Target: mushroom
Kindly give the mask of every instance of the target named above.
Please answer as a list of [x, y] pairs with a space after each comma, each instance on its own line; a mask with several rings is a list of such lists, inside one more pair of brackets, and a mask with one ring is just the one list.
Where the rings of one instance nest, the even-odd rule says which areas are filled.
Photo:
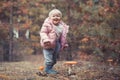
[[112, 65], [113, 59], [109, 59], [106, 61], [108, 61], [110, 66]]
[[44, 66], [40, 66], [38, 69], [41, 71], [36, 73], [36, 74], [40, 76], [47, 76], [46, 73], [44, 73], [43, 69], [44, 71]]
[[40, 66], [39, 69], [41, 73], [43, 73], [44, 67], [45, 66]]
[[6, 75], [4, 75], [0, 74], [0, 80], [9, 80], [9, 77]]
[[72, 67], [76, 66], [74, 65], [78, 63], [75, 61], [68, 61], [64, 63], [64, 64], [68, 66], [68, 74], [70, 75], [72, 71]]

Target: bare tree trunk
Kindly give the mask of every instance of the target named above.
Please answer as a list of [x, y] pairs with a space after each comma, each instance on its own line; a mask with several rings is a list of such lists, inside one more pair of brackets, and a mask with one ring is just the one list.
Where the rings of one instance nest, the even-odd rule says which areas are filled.
[[72, 56], [71, 45], [69, 43], [69, 47], [65, 49], [65, 59], [69, 61], [73, 60]]
[[2, 45], [3, 45], [3, 60], [5, 61], [9, 61], [9, 44], [7, 40], [5, 40]]
[[71, 0], [66, 0], [67, 4], [68, 2], [67, 11], [68, 21], [70, 24], [71, 20], [71, 12], [70, 11], [71, 7], [70, 7], [72, 4]]
[[[10, 39], [9, 42], [9, 61], [12, 61], [12, 57], [13, 47], [13, 5], [11, 5], [10, 10], [10, 21], [9, 34], [10, 37], [8, 38]], [[12, 1], [13, 3], [13, 0]]]

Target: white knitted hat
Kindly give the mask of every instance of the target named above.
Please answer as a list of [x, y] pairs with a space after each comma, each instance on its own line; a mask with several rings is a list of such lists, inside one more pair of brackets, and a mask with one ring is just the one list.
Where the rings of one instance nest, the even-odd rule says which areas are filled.
[[54, 14], [59, 14], [62, 18], [62, 12], [61, 11], [57, 9], [54, 9], [49, 12], [49, 17], [53, 15]]

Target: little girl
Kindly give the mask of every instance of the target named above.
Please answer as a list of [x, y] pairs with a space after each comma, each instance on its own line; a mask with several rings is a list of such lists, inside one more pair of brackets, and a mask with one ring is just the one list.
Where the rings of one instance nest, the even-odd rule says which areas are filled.
[[43, 52], [45, 60], [45, 72], [49, 74], [57, 74], [58, 72], [52, 69], [55, 64], [56, 64], [56, 60], [58, 56], [59, 51], [64, 49], [64, 48], [68, 46], [66, 39], [66, 38], [68, 31], [69, 26], [64, 23], [61, 19], [62, 18], [62, 14], [60, 10], [56, 9], [54, 9], [50, 11], [49, 14], [48, 18], [46, 18], [42, 26], [40, 33], [41, 40], [40, 41], [41, 45], [43, 48]]

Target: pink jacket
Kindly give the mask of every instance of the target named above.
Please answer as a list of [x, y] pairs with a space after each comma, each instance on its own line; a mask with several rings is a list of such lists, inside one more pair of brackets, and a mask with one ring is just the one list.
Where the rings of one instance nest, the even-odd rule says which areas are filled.
[[[46, 18], [42, 26], [40, 33], [41, 40], [40, 41], [42, 47], [44, 48], [44, 42], [50, 41], [53, 47], [55, 44], [55, 42], [57, 38], [56, 33], [54, 27], [55, 27], [51, 20], [48, 18]], [[63, 31], [62, 35], [60, 39], [61, 44], [61, 48], [62, 48], [67, 45], [67, 42], [66, 37], [68, 32], [69, 26], [67, 25], [62, 21], [61, 20], [60, 24], [63, 25]]]

